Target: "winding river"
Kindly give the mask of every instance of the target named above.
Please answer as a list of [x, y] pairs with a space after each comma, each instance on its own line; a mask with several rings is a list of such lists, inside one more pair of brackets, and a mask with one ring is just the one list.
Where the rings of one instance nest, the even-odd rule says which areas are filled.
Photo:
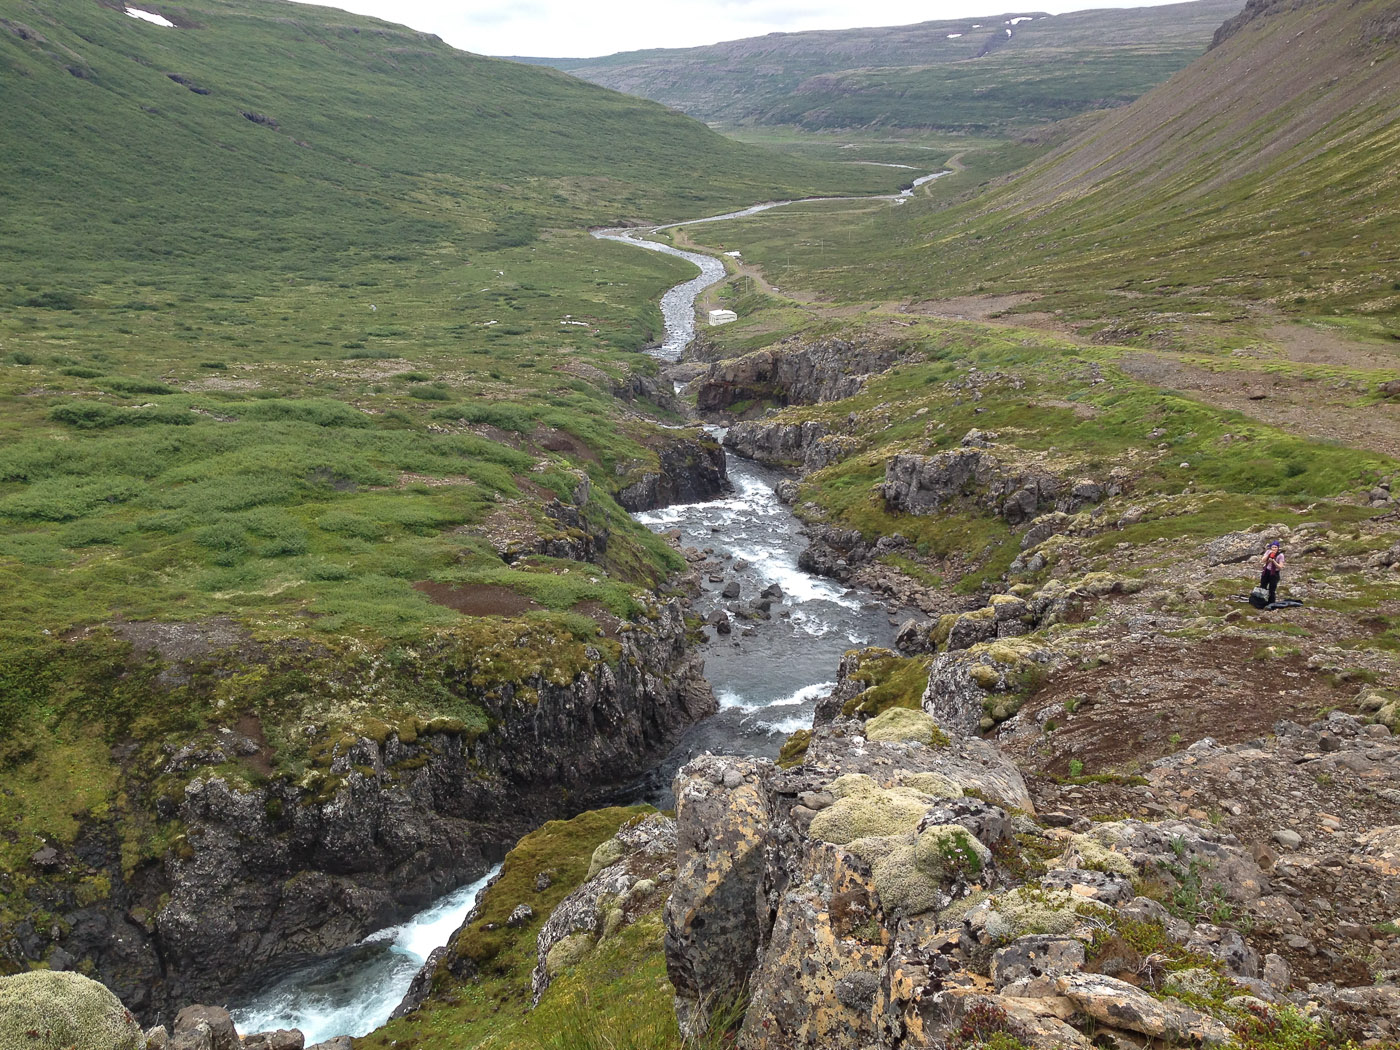
[[[704, 589], [693, 605], [701, 617], [722, 609], [734, 620], [730, 635], [710, 633], [705, 670], [720, 703], [719, 713], [692, 727], [657, 768], [628, 794], [669, 807], [671, 781], [678, 767], [705, 750], [774, 757], [789, 733], [810, 725], [815, 703], [829, 691], [841, 653], [855, 645], [889, 645], [896, 619], [877, 600], [798, 569], [797, 557], [805, 546], [798, 521], [774, 494], [774, 485], [783, 476], [751, 461], [726, 454], [733, 493], [723, 500], [669, 507], [634, 517], [656, 532], [679, 530], [682, 545], [707, 552]], [[239, 1032], [300, 1028], [308, 1045], [340, 1035], [362, 1036], [385, 1024], [430, 952], [448, 940], [494, 872], [449, 894], [401, 925], [373, 933], [354, 946], [269, 978], [262, 990], [232, 1011]], [[597, 230], [593, 235], [684, 258], [699, 267], [700, 275], [667, 291], [661, 300], [666, 338], [650, 352], [664, 361], [675, 361], [695, 335], [695, 300], [707, 288], [726, 277], [720, 259], [644, 239], [644, 234], [672, 227], [740, 218], [797, 201], [762, 203], [740, 211], [641, 230]], [[765, 617], [743, 618], [754, 611], [749, 603], [774, 584], [781, 590]], [[903, 193], [865, 199], [907, 200], [915, 188], [947, 172], [922, 177]], [[724, 598], [723, 590], [737, 583], [739, 598]]]

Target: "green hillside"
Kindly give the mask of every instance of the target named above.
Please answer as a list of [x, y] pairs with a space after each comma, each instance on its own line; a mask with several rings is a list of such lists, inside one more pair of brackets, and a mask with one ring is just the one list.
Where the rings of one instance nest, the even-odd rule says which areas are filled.
[[1229, 325], [1265, 314], [1346, 316], [1364, 331], [1395, 331], [1400, 298], [1400, 202], [1393, 191], [1400, 171], [1400, 141], [1392, 118], [1400, 104], [1400, 51], [1393, 30], [1393, 4], [1375, 0], [1356, 4], [1316, 2], [1254, 16], [1188, 69], [1132, 105], [1108, 114], [1074, 139], [999, 184], [986, 184], [996, 158], [969, 156], [967, 168], [939, 181], [907, 209], [844, 209], [841, 237], [821, 238], [833, 228], [833, 208], [816, 206], [703, 229], [696, 240], [742, 250], [776, 283], [839, 299], [909, 297], [918, 300], [985, 294], [1019, 296], [1007, 309], [1049, 315], [1054, 322], [1110, 341], [1207, 347], [1240, 337]]
[[[648, 424], [614, 408], [610, 385], [651, 363], [634, 352], [660, 329], [654, 299], [686, 266], [588, 238], [584, 227], [645, 217], [675, 218], [778, 195], [889, 188], [896, 175], [867, 167], [801, 162], [728, 141], [684, 117], [553, 72], [456, 52], [424, 34], [330, 10], [215, 0], [168, 10], [177, 28], [162, 27], [89, 2], [7, 3], [0, 33], [5, 151], [0, 151], [0, 400], [0, 560], [5, 613], [25, 625], [99, 622], [110, 615], [197, 615], [228, 607], [229, 589], [256, 594], [275, 576], [301, 579], [269, 604], [299, 609], [367, 584], [323, 565], [313, 581], [295, 559], [345, 556], [345, 542], [371, 561], [403, 524], [308, 530], [310, 493], [329, 507], [375, 499], [331, 485], [381, 488], [406, 474], [463, 478], [402, 501], [424, 503], [417, 526], [439, 562], [461, 545], [431, 538], [475, 515], [460, 501], [480, 502], [531, 461], [520, 440], [543, 421], [572, 435], [548, 461], [573, 471], [567, 447], [590, 450], [605, 491], [647, 458]], [[438, 618], [441, 612], [402, 582], [390, 622]], [[494, 401], [497, 443], [467, 431], [469, 399]], [[237, 518], [254, 507], [292, 506], [269, 524]], [[362, 623], [369, 611], [319, 622]]]
[[727, 125], [792, 125], [811, 130], [864, 127], [994, 131], [1061, 118], [1093, 109], [1126, 104], [1199, 56], [1222, 21], [1239, 11], [1237, 0], [1201, 1], [1132, 10], [1083, 11], [1057, 16], [1025, 12], [879, 28], [775, 34], [694, 48], [629, 52], [591, 59], [535, 59], [608, 87], [665, 103], [701, 119]]
[[[394, 645], [512, 651], [533, 630], [538, 650], [579, 654], [602, 618], [630, 618], [677, 557], [624, 513], [611, 496], [656, 467], [661, 449], [697, 436], [660, 427], [676, 419], [641, 348], [662, 331], [656, 299], [689, 265], [587, 236], [588, 226], [698, 215], [760, 199], [815, 193], [890, 191], [903, 176], [886, 168], [801, 161], [726, 140], [688, 118], [554, 72], [456, 52], [429, 35], [327, 9], [249, 0], [146, 5], [176, 25], [156, 25], [90, 0], [0, 1], [0, 454], [0, 841], [0, 867], [17, 871], [41, 839], [63, 845], [91, 810], [118, 819], [126, 863], [155, 859], [167, 843], [109, 753], [117, 739], [157, 748], [218, 724], [224, 704], [259, 713], [270, 737], [291, 723], [345, 724], [346, 708], [311, 710], [342, 687], [325, 683], [392, 650], [398, 669], [354, 717], [480, 717]], [[252, 646], [254, 668], [225, 683], [226, 668], [198, 678], [176, 698], [152, 680], [162, 661], [132, 641], [142, 620], [203, 624]], [[430, 583], [472, 588], [521, 622], [470, 618], [429, 598]], [[23, 884], [5, 884], [0, 921], [28, 913]], [[575, 520], [545, 512], [553, 500], [582, 505]], [[296, 762], [304, 741], [279, 751], [278, 763]], [[571, 562], [596, 535], [593, 563]]]

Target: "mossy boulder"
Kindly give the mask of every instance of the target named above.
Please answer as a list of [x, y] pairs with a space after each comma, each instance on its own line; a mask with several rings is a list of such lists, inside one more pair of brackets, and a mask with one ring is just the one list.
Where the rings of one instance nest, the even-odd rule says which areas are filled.
[[548, 952], [545, 965], [546, 971], [551, 979], [580, 962], [590, 953], [594, 945], [593, 937], [585, 932], [564, 937], [553, 945]]
[[[818, 812], [811, 822], [809, 833], [814, 838], [842, 846], [859, 838], [886, 837], [914, 831], [933, 801], [929, 796], [907, 787], [881, 788], [866, 776], [867, 784], [844, 784], [842, 789], [845, 793], [831, 806]], [[848, 780], [844, 776], [837, 781]]]
[[962, 786], [950, 778], [936, 772], [900, 772], [896, 777], [896, 786], [911, 788], [935, 799], [963, 797], [965, 793]]
[[916, 861], [914, 833], [899, 836], [875, 837], [858, 839], [848, 844], [846, 848], [870, 864], [873, 882], [881, 903], [887, 913], [911, 916], [935, 910], [946, 905], [950, 895], [942, 882], [920, 869]]
[[1135, 867], [1127, 857], [1113, 850], [1092, 836], [1075, 834], [1071, 837], [1064, 852], [1055, 866], [1122, 875], [1131, 878], [1137, 875]]
[[34, 971], [0, 979], [0, 1050], [144, 1050], [145, 1038], [139, 1025], [114, 994], [101, 984], [81, 975], [67, 972]]
[[614, 837], [598, 845], [593, 852], [587, 874], [584, 881], [588, 881], [594, 878], [598, 872], [622, 859], [627, 853], [626, 847], [620, 842], [618, 838]]
[[1144, 581], [1117, 576], [1106, 572], [1091, 572], [1076, 582], [1076, 589], [1095, 596], [1104, 596], [1110, 594], [1135, 594], [1144, 588]]
[[919, 833], [914, 845], [914, 861], [920, 871], [940, 882], [952, 881], [959, 878], [972, 880], [992, 862], [989, 849], [960, 825], [933, 825]]
[[921, 710], [914, 710], [906, 708], [890, 708], [868, 721], [864, 728], [866, 738], [871, 741], [888, 742], [915, 742], [931, 746], [941, 743], [946, 745], [947, 739], [937, 725], [933, 718]]

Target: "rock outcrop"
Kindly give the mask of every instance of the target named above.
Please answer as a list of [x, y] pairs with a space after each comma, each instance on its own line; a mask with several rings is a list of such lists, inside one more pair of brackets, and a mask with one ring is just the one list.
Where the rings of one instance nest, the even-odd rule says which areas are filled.
[[1063, 476], [1034, 461], [1010, 465], [975, 443], [932, 456], [902, 454], [894, 456], [886, 463], [886, 477], [879, 491], [889, 510], [919, 515], [935, 513], [961, 499], [967, 499], [1017, 526], [1048, 510], [1071, 513], [1102, 500], [1110, 490], [1094, 479]]
[[740, 421], [730, 427], [724, 436], [724, 444], [739, 454], [770, 466], [785, 467], [799, 467], [804, 473], [823, 468], [853, 453], [858, 447], [858, 441], [852, 436], [831, 433], [827, 424], [816, 420], [794, 423], [764, 420]]
[[[8, 947], [61, 968], [83, 957], [147, 1022], [166, 1021], [182, 1003], [226, 999], [279, 964], [347, 946], [479, 875], [520, 836], [544, 819], [571, 815], [650, 768], [686, 726], [715, 709], [714, 698], [686, 647], [682, 606], [674, 601], [625, 626], [610, 657], [600, 647], [580, 646], [579, 668], [475, 687], [469, 677], [449, 685], [482, 711], [471, 725], [445, 719], [359, 731], [308, 727], [315, 761], [303, 775], [251, 780], [208, 767], [237, 744], [180, 748], [165, 764], [189, 777], [181, 790], [156, 800], [160, 817], [184, 830], [159, 873], [147, 871], [139, 888], [121, 881], [119, 847], [91, 834], [80, 843], [86, 859], [56, 854], [51, 863], [111, 864], [115, 914], [107, 901], [63, 912], [62, 938], [55, 947], [37, 930]], [[464, 675], [474, 674], [469, 653], [460, 661]]]
[[[734, 1044], [742, 1050], [812, 1048], [860, 1050], [979, 1045], [999, 1034], [1006, 1045], [1053, 1050], [1069, 1048], [1238, 1045], [1244, 1035], [1287, 1027], [1324, 1043], [1332, 1020], [1366, 1037], [1385, 1036], [1400, 989], [1388, 982], [1374, 987], [1290, 989], [1290, 968], [1278, 955], [1259, 950], [1231, 917], [1283, 915], [1265, 856], [1226, 831], [1195, 819], [1124, 819], [1096, 823], [1051, 812], [1037, 819], [1025, 782], [1009, 757], [976, 734], [969, 712], [943, 704], [932, 682], [947, 675], [935, 669], [924, 711], [892, 707], [864, 721], [825, 704], [799, 758], [783, 769], [758, 760], [704, 756], [680, 771], [677, 783], [681, 883], [667, 911], [667, 959], [684, 1033], [704, 1033], [716, 1011], [746, 988], [750, 999]], [[1390, 865], [1400, 838], [1384, 828], [1371, 839], [1375, 865]], [[1212, 760], [1222, 772], [1233, 768], [1217, 749], [1195, 747], [1179, 766]], [[842, 667], [854, 673], [861, 661], [849, 657]]]
[[654, 909], [664, 886], [673, 882], [676, 873], [677, 821], [657, 813], [637, 822], [620, 828], [617, 835], [596, 847], [586, 880], [558, 904], [537, 935], [537, 963], [531, 978], [533, 1001], [536, 1005], [556, 975], [565, 967], [647, 911]]
[[714, 363], [706, 374], [692, 381], [700, 413], [726, 412], [739, 403], [757, 401], [783, 405], [816, 403], [842, 399], [859, 392], [870, 375], [884, 372], [907, 353], [894, 345], [859, 345], [842, 340], [825, 340], [807, 344], [792, 340], [735, 359]]
[[[700, 502], [718, 497], [728, 491], [730, 486], [724, 452], [718, 443], [707, 435], [673, 440], [659, 451], [659, 469], [646, 471], [617, 492], [616, 499], [622, 507], [632, 513], [652, 510], [678, 503]], [[626, 470], [626, 464], [619, 464], [619, 470]]]

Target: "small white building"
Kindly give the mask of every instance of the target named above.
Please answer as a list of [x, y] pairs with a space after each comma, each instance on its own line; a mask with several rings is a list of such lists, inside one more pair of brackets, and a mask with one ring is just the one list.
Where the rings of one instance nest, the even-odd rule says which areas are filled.
[[736, 321], [738, 318], [737, 312], [727, 309], [713, 309], [709, 311], [709, 325], [716, 326]]

